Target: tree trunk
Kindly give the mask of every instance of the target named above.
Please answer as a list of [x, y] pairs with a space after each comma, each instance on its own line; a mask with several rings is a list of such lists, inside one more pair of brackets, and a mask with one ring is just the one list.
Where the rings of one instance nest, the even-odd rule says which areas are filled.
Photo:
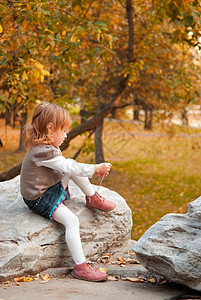
[[134, 109], [133, 114], [133, 120], [139, 121], [139, 110]]
[[[103, 145], [102, 140], [102, 136], [104, 119], [103, 117], [98, 124], [97, 122], [97, 126], [96, 128], [94, 137], [95, 151], [95, 160], [97, 164], [100, 163], [104, 162]], [[101, 112], [105, 106], [100, 100], [103, 97], [104, 81], [98, 89], [97, 94], [98, 103], [97, 107], [97, 111], [100, 112]]]
[[139, 121], [139, 105], [134, 104], [133, 107], [133, 120]]
[[152, 130], [152, 123], [153, 111], [151, 110], [145, 110], [145, 118], [144, 125], [144, 129], [148, 130]]
[[95, 160], [97, 164], [100, 163], [104, 162], [105, 161], [104, 157], [103, 148], [102, 138], [103, 126], [103, 118], [100, 123], [98, 125], [95, 131], [94, 142], [95, 140]]
[[25, 124], [26, 126], [28, 114], [27, 111], [27, 107], [24, 107], [22, 113], [21, 112], [20, 125], [20, 141], [19, 146], [17, 150], [17, 152], [25, 152], [26, 150], [26, 145], [25, 147], [23, 132]]
[[111, 113], [111, 117], [114, 119], [116, 119], [116, 110], [115, 110]]
[[16, 126], [16, 118], [18, 113], [19, 105], [16, 101], [12, 106], [13, 117], [13, 121], [12, 124], [14, 130]]
[[8, 126], [6, 125], [11, 125], [11, 105], [8, 101], [6, 104], [5, 119], [5, 125]]

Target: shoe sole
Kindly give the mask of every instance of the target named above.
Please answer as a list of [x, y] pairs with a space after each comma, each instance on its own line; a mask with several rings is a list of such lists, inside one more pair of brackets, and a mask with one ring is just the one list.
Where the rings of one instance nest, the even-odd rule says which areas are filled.
[[114, 208], [107, 210], [105, 210], [97, 208], [91, 207], [86, 205], [87, 208], [95, 210], [100, 211], [108, 212], [113, 210], [116, 206], [115, 204]]
[[70, 274], [75, 278], [87, 281], [96, 282], [106, 281], [108, 277], [108, 274], [105, 278], [94, 280], [81, 277], [75, 275], [74, 272]]

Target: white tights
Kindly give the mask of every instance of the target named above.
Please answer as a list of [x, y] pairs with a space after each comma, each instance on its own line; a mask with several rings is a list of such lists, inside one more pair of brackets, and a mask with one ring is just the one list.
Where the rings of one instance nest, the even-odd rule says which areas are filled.
[[[54, 213], [54, 220], [64, 225], [65, 227], [65, 239], [72, 256], [73, 259], [76, 264], [80, 264], [86, 261], [83, 251], [81, 243], [79, 227], [79, 220], [77, 216], [69, 209], [64, 204], [60, 204], [59, 206]], [[92, 196], [94, 194], [94, 190], [88, 178], [84, 177], [82, 177], [72, 176], [71, 178], [75, 183], [83, 192], [84, 194], [88, 196]]]

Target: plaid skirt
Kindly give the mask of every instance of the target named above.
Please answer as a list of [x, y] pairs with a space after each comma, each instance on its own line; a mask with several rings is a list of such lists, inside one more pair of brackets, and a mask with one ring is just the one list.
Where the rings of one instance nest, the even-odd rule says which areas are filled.
[[70, 200], [70, 194], [68, 189], [68, 185], [65, 191], [61, 182], [58, 182], [58, 183], [51, 187], [47, 189], [43, 195], [38, 198], [34, 200], [28, 200], [24, 198], [23, 199], [26, 204], [29, 208], [31, 210], [35, 213], [40, 215], [53, 221], [54, 221], [54, 213], [58, 206], [66, 200]]

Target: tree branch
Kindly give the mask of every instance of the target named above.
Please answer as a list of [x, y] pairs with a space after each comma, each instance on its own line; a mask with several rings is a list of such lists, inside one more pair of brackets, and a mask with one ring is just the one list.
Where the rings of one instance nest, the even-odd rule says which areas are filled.
[[12, 168], [0, 174], [0, 182], [12, 179], [13, 178], [20, 174], [21, 167], [22, 163], [19, 164]]

